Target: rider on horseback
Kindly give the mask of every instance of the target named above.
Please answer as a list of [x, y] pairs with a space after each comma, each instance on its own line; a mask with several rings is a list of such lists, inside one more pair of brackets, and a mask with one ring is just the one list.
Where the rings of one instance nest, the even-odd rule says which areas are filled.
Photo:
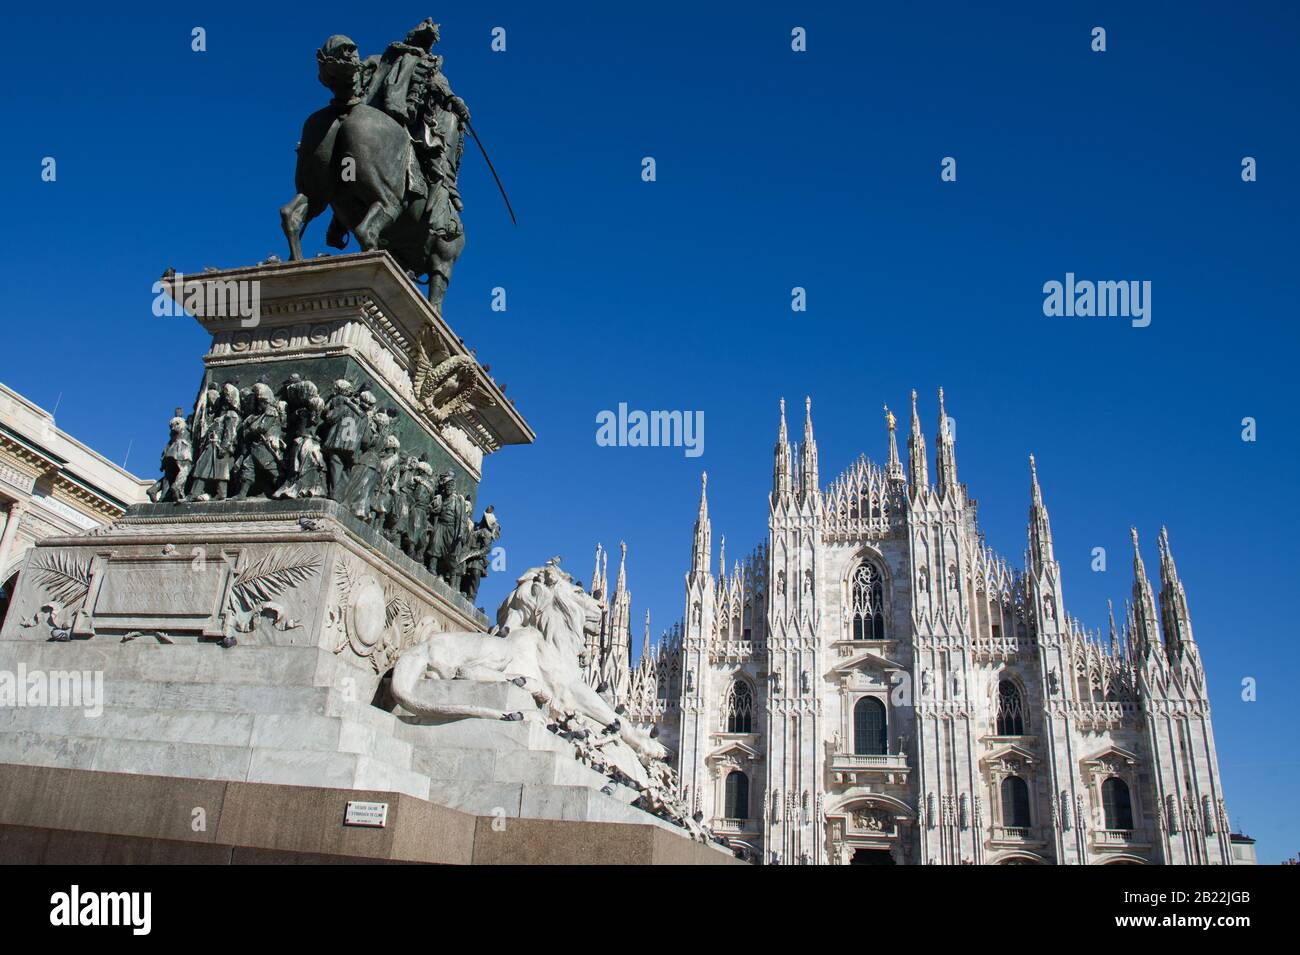
[[[427, 196], [430, 189], [442, 184], [447, 191], [449, 200], [457, 212], [464, 210], [455, 182], [464, 141], [462, 129], [469, 121], [469, 112], [463, 100], [452, 92], [449, 82], [441, 70], [443, 58], [430, 52], [440, 38], [438, 24], [427, 18], [406, 35], [404, 41], [392, 43], [380, 58], [370, 83], [368, 103], [391, 116], [407, 129], [424, 182], [412, 174], [410, 188], [414, 193]], [[448, 222], [443, 228], [444, 235], [456, 235], [459, 225]], [[447, 123], [445, 113], [451, 113], [460, 123]]]
[[465, 240], [457, 178], [470, 116], [463, 100], [455, 95], [441, 69], [443, 58], [430, 52], [439, 38], [438, 26], [428, 18], [380, 55], [360, 59], [355, 45], [347, 36], [331, 36], [317, 54], [320, 81], [334, 94], [330, 105], [307, 118], [299, 145], [295, 197], [280, 212], [292, 259], [302, 259], [301, 234], [306, 224], [329, 207], [335, 212], [326, 236], [327, 245], [343, 249], [351, 232], [363, 250], [386, 249], [411, 277], [428, 276], [428, 298], [438, 308]]

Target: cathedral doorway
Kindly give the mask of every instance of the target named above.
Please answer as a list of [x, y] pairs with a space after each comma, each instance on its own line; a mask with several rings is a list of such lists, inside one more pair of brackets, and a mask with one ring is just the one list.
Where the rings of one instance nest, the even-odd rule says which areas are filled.
[[855, 849], [850, 861], [850, 865], [896, 865], [892, 852], [886, 849], [866, 849], [861, 848]]

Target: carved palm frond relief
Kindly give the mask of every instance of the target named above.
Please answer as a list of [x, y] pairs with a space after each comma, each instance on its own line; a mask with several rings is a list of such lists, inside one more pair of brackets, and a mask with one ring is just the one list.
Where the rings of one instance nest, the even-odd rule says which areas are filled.
[[403, 638], [417, 626], [414, 612], [405, 598], [399, 595], [388, 600], [386, 606], [386, 627], [393, 628], [395, 620], [397, 625], [397, 631]]
[[86, 598], [90, 584], [90, 560], [77, 560], [73, 555], [66, 553], [54, 553], [37, 567], [37, 580], [53, 601], [59, 602], [66, 608], [71, 608], [80, 604]]
[[319, 555], [301, 548], [285, 548], [268, 552], [250, 563], [237, 572], [230, 600], [245, 610], [274, 599], [286, 591], [308, 580], [319, 570], [322, 561]]

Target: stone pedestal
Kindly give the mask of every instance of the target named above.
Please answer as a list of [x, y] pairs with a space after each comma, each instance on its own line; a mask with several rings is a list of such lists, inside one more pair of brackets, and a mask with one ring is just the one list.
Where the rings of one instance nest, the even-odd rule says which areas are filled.
[[[508, 444], [530, 443], [536, 437], [513, 404], [416, 286], [384, 251], [353, 254], [164, 278], [163, 286], [213, 337], [206, 357], [203, 385], [231, 382], [242, 388], [261, 381], [276, 389], [294, 373], [315, 382], [324, 396], [335, 379], [347, 378], [376, 396], [379, 407], [398, 410], [395, 431], [405, 452], [427, 455], [435, 470], [452, 469], [459, 490], [473, 498], [481, 474], [483, 457]], [[416, 393], [420, 372], [440, 367], [454, 372], [455, 380], [431, 396]], [[256, 305], [256, 315], [246, 318], [232, 302]]]
[[[54, 698], [0, 707], [0, 763], [184, 778], [403, 793], [478, 816], [633, 823], [680, 831], [630, 805], [637, 795], [575, 761], [573, 746], [535, 721], [465, 719], [433, 724], [377, 706], [379, 676], [365, 673], [346, 655], [310, 645], [240, 645], [226, 649], [212, 642], [168, 645], [145, 639], [124, 643], [97, 638], [67, 642], [0, 641], [0, 671], [67, 682], [74, 677], [86, 694], [56, 703]], [[445, 692], [464, 701], [508, 711], [532, 708], [532, 698], [512, 685], [454, 682]], [[102, 679], [102, 694], [95, 699], [89, 689]]]
[[[385, 678], [399, 655], [419, 639], [447, 631], [487, 633], [488, 621], [466, 598], [341, 504], [327, 498], [266, 498], [135, 505], [110, 525], [82, 535], [46, 538], [28, 552], [0, 639], [0, 764], [79, 772], [322, 790], [394, 793], [484, 818], [630, 824], [683, 839], [683, 831], [631, 805], [639, 795], [582, 764], [570, 743], [538, 721], [472, 718], [432, 722], [401, 713], [388, 698]], [[394, 410], [402, 448], [454, 473], [457, 491], [473, 498], [485, 455], [505, 444], [532, 441], [529, 427], [438, 315], [383, 252], [203, 274], [197, 281], [234, 289], [256, 282], [258, 307], [253, 318], [207, 312], [198, 318], [213, 335], [201, 396], [209, 383], [280, 387], [294, 374], [317, 383], [323, 393], [335, 378], [348, 377]], [[451, 681], [433, 689], [470, 712], [537, 713], [531, 696], [512, 684]], [[455, 369], [439, 390], [426, 388], [432, 368]], [[192, 279], [176, 276], [168, 287], [184, 302]], [[518, 849], [545, 858], [544, 843], [523, 841]]]
[[463, 596], [333, 501], [310, 499], [298, 501], [238, 501], [134, 506], [114, 524], [85, 535], [47, 538], [29, 552], [0, 640], [147, 641], [172, 645], [224, 641], [257, 646], [315, 647], [337, 655], [364, 681], [376, 682], [426, 622], [439, 631], [487, 631], [488, 619]]
[[[325, 497], [296, 497], [287, 484], [266, 496], [237, 500], [135, 505], [119, 521], [88, 536], [49, 539], [29, 555], [1, 639], [151, 638], [173, 642], [219, 639], [274, 645], [316, 646], [354, 660], [362, 670], [383, 673], [422, 620], [430, 617], [437, 629], [486, 630], [486, 620], [469, 601], [395, 546], [375, 527]], [[455, 491], [474, 501], [485, 455], [507, 444], [529, 443], [535, 436], [500, 388], [387, 253], [371, 252], [186, 275], [169, 272], [160, 286], [213, 336], [189, 431], [199, 435], [206, 416], [220, 414], [203, 399], [209, 387], [266, 385], [278, 396], [289, 381], [312, 381], [323, 399], [344, 378], [386, 412], [402, 453], [428, 461], [434, 473], [451, 472]], [[293, 425], [286, 422], [282, 466], [289, 460]]]

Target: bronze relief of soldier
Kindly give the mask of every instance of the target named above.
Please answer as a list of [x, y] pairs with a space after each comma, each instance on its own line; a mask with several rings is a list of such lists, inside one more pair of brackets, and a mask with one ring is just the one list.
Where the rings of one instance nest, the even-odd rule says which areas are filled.
[[281, 461], [285, 448], [283, 433], [285, 422], [283, 406], [277, 402], [269, 386], [263, 383], [254, 384], [251, 392], [252, 404], [251, 413], [242, 421], [240, 441], [243, 452], [238, 461], [238, 490], [235, 497], [246, 498], [255, 490], [268, 495], [280, 486]]
[[200, 451], [194, 466], [190, 489], [190, 498], [200, 501], [225, 499], [238, 444], [241, 402], [238, 387], [228, 382], [218, 390], [215, 386], [206, 390], [195, 413], [195, 442]]
[[182, 502], [186, 500], [185, 492], [193, 463], [193, 450], [190, 434], [191, 423], [182, 414], [182, 408], [177, 408], [169, 424], [169, 441], [163, 452], [160, 467], [162, 476], [146, 493], [153, 502], [165, 501]]
[[361, 422], [360, 453], [354, 464], [349, 470], [336, 499], [361, 520], [370, 521], [380, 488], [382, 458], [391, 451], [386, 442], [388, 438], [392, 438], [394, 451], [401, 445], [396, 437], [388, 433], [389, 419], [385, 411], [375, 409], [376, 400], [370, 392], [363, 392], [360, 397], [361, 406], [366, 413], [365, 419]]
[[397, 409], [380, 407], [376, 396], [346, 379], [334, 380], [329, 399], [322, 398], [318, 386], [295, 372], [277, 391], [263, 381], [242, 390], [232, 382], [208, 384], [188, 419], [178, 409], [169, 423], [169, 438], [160, 463], [161, 477], [147, 492], [156, 503], [184, 503], [256, 498], [333, 499], [354, 518], [373, 527], [390, 543], [472, 601], [488, 568], [490, 548], [500, 535], [500, 526], [491, 506], [476, 525], [471, 518], [470, 498], [457, 489], [455, 474], [448, 469], [435, 476], [426, 455], [405, 454], [394, 431]]

